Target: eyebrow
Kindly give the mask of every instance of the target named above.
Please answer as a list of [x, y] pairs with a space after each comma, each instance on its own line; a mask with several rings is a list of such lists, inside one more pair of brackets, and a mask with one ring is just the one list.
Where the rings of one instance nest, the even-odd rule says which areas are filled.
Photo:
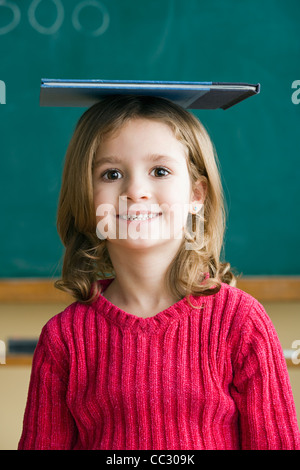
[[105, 157], [98, 159], [94, 161], [94, 166], [96, 167], [100, 165], [108, 163], [110, 164], [119, 163], [117, 164], [122, 163], [122, 159], [116, 156], [109, 156]]
[[[119, 164], [123, 163], [123, 159], [117, 156], [111, 155], [113, 156], [108, 156], [100, 158], [95, 161], [94, 162], [93, 166], [96, 167], [106, 164]], [[175, 158], [168, 155], [154, 154], [150, 154], [143, 160], [148, 161], [155, 163], [160, 161], [176, 163], [176, 159]]]

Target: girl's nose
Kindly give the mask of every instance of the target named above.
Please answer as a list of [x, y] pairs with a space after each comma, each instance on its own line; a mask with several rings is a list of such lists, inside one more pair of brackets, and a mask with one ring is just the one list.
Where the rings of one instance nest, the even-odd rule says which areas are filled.
[[143, 179], [139, 178], [133, 178], [135, 177], [128, 179], [124, 187], [121, 195], [121, 199], [126, 200], [131, 200], [132, 202], [136, 202], [146, 200], [150, 198], [151, 198], [151, 193], [150, 189], [147, 184]]

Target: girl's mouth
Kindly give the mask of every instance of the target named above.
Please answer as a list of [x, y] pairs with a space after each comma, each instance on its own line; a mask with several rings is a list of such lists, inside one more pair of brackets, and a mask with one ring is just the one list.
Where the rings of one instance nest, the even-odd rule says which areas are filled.
[[142, 213], [138, 214], [120, 214], [117, 216], [121, 219], [129, 221], [143, 221], [147, 220], [152, 219], [162, 214], [160, 213]]

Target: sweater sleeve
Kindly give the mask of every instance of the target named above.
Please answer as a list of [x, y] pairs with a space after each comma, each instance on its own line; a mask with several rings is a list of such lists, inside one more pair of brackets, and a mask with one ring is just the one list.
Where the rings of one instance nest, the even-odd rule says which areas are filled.
[[67, 384], [66, 357], [62, 355], [63, 348], [61, 347], [59, 339], [49, 341], [46, 326], [42, 331], [34, 356], [33, 361], [26, 407], [24, 417], [22, 433], [17, 450], [71, 450], [76, 440], [76, 427], [72, 416], [69, 410], [66, 402]]
[[242, 327], [239, 349], [234, 367], [234, 385], [232, 393], [239, 411], [240, 434], [241, 448], [247, 450], [300, 450], [300, 436], [297, 421], [296, 412], [285, 359], [277, 334], [273, 325], [262, 306], [256, 301], [249, 316]]

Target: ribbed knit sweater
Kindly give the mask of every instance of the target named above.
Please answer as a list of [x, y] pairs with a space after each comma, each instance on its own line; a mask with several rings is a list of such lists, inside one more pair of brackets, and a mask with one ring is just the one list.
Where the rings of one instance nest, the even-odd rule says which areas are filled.
[[300, 449], [300, 440], [295, 408], [284, 356], [275, 330], [263, 307], [251, 296], [238, 289], [224, 284], [216, 295], [191, 297], [191, 302], [201, 308], [192, 308], [185, 298], [152, 317], [142, 318], [125, 312], [111, 303], [101, 295], [93, 304], [87, 306], [76, 301], [63, 312], [53, 317], [43, 328], [34, 356], [22, 434], [18, 449], [68, 449], [145, 450]]

